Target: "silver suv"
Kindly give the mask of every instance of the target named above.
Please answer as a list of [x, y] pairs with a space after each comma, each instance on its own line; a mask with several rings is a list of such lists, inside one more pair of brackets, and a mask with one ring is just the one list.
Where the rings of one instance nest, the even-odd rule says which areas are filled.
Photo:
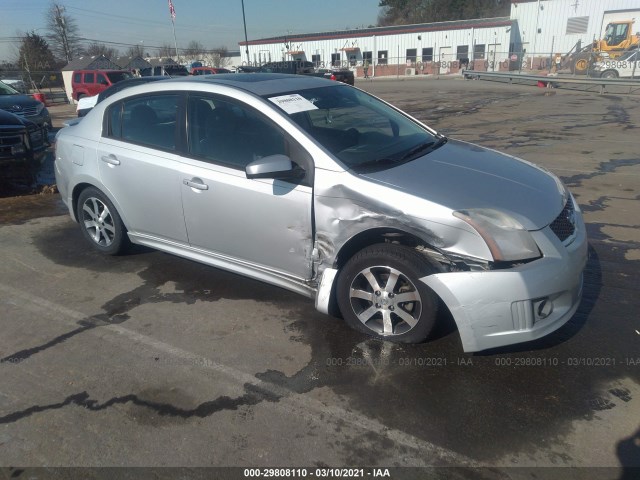
[[456, 321], [465, 351], [475, 351], [539, 338], [560, 327], [574, 314], [580, 300], [587, 247], [584, 224], [577, 203], [556, 176], [530, 163], [471, 144], [448, 139], [394, 107], [358, 89], [323, 79], [275, 74], [200, 76], [131, 87], [98, 104], [81, 123], [61, 129], [57, 137], [55, 170], [60, 193], [88, 241], [100, 252], [117, 255], [131, 241], [274, 284], [315, 299], [316, 309], [329, 313], [336, 307], [349, 325], [370, 335], [399, 342], [419, 342], [427, 338], [436, 323], [439, 299], [447, 306]]

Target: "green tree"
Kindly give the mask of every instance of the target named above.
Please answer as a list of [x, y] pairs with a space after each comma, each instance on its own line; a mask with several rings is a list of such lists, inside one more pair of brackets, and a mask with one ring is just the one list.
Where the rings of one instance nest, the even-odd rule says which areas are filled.
[[379, 26], [437, 22], [501, 16], [509, 16], [510, 2], [506, 0], [380, 0], [379, 5], [381, 9], [378, 19]]

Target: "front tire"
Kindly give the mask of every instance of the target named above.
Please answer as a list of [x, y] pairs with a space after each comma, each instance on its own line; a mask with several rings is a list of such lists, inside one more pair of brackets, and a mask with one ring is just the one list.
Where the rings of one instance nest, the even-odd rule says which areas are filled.
[[124, 252], [130, 243], [123, 223], [117, 211], [110, 200], [99, 190], [93, 187], [89, 187], [82, 191], [78, 199], [77, 208], [77, 216], [83, 235], [94, 248], [104, 254], [111, 255], [117, 255]]
[[618, 78], [618, 72], [614, 70], [607, 70], [601, 74], [601, 78], [612, 79]]
[[417, 343], [426, 339], [434, 328], [437, 311], [438, 300], [436, 294], [418, 279], [424, 276], [435, 273], [436, 269], [422, 254], [411, 248], [395, 244], [384, 243], [373, 245], [362, 250], [349, 260], [340, 272], [337, 283], [337, 300], [342, 315], [348, 325], [357, 330], [375, 337], [400, 343]]

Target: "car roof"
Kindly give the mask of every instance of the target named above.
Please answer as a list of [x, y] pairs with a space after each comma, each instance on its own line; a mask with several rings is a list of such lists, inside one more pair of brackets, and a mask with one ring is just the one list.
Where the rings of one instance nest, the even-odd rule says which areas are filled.
[[337, 82], [322, 78], [299, 75], [293, 75], [270, 73], [239, 73], [237, 74], [200, 76], [196, 76], [184, 78], [173, 78], [161, 84], [166, 85], [176, 82], [180, 83], [211, 84], [218, 84], [236, 88], [261, 96], [306, 89], [328, 86], [337, 86]]

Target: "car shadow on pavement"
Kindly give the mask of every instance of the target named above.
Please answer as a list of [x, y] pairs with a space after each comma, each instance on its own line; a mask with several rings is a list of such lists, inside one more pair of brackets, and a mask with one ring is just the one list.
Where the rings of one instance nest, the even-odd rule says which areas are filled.
[[617, 456], [623, 468], [622, 474], [618, 480], [637, 480], [640, 476], [640, 427], [633, 435], [618, 442], [616, 449]]

